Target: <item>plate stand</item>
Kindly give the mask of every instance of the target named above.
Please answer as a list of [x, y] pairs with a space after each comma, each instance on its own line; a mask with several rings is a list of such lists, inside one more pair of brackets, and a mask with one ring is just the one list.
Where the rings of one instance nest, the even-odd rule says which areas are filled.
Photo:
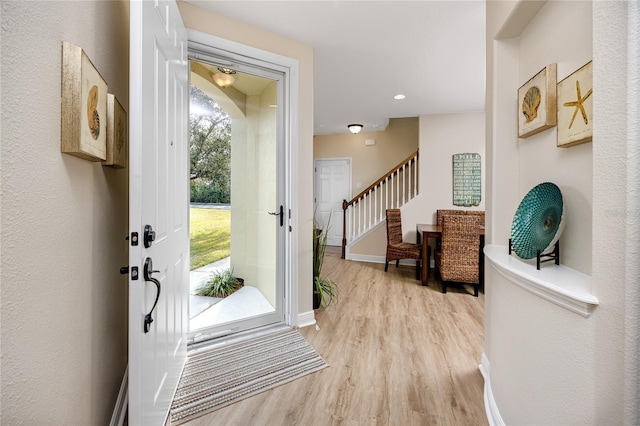
[[[543, 255], [539, 249], [536, 252], [536, 266], [537, 270], [541, 270], [540, 269], [541, 262], [542, 263], [554, 260], [555, 265], [559, 265], [560, 259], [560, 248], [559, 241], [557, 241], [554, 246], [554, 248], [552, 252]], [[513, 240], [509, 239], [509, 255], [511, 255], [512, 249], [512, 241]]]

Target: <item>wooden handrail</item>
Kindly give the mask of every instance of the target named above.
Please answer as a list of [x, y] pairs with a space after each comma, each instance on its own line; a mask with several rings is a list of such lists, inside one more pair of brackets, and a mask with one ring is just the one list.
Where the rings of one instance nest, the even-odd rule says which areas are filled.
[[399, 169], [414, 161], [414, 159], [418, 160], [419, 154], [419, 150], [417, 150], [408, 157], [398, 164], [387, 173], [349, 201], [343, 200], [342, 208], [343, 210], [343, 234], [342, 243], [341, 258], [345, 260], [345, 254], [347, 241], [346, 236], [346, 215], [347, 209], [357, 201], [365, 197], [367, 193], [373, 190], [379, 186], [388, 178], [393, 175], [398, 173]]
[[[380, 184], [390, 176], [397, 173], [399, 169], [409, 163], [415, 158], [417, 159], [419, 155], [419, 149], [408, 157], [393, 168], [387, 173], [360, 193], [350, 200], [351, 201], [346, 202], [346, 199], [343, 203], [343, 211], [358, 200], [364, 197], [366, 193], [367, 193], [374, 188], [380, 186]], [[345, 208], [345, 201], [347, 206]]]

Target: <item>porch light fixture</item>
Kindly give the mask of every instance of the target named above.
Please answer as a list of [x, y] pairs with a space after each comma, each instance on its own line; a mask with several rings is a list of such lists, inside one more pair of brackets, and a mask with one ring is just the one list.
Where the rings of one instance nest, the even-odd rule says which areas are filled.
[[212, 78], [216, 84], [222, 88], [228, 87], [234, 84], [235, 80], [232, 74], [236, 74], [236, 71], [228, 68], [218, 67], [217, 68], [220, 73], [214, 74], [210, 72]]
[[346, 127], [354, 134], [355, 134], [359, 133], [362, 130], [363, 126], [362, 124], [350, 124]]

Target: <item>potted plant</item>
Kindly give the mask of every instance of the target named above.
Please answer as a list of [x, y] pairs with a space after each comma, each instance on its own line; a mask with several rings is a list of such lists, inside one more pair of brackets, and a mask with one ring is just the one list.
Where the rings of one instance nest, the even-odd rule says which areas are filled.
[[313, 309], [317, 309], [321, 306], [326, 307], [338, 298], [338, 288], [335, 283], [327, 276], [321, 277], [322, 268], [327, 242], [327, 232], [323, 232], [323, 230], [318, 228], [314, 216], [313, 231]]
[[198, 287], [195, 294], [199, 296], [205, 296], [223, 298], [228, 296], [241, 288], [244, 284], [244, 280], [233, 275], [233, 269], [225, 269], [216, 272], [202, 284]]

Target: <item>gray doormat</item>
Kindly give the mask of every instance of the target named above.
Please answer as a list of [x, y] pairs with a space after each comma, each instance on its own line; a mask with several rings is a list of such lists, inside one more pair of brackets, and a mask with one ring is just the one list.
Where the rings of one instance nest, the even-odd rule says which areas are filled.
[[188, 357], [170, 412], [171, 425], [180, 424], [238, 401], [327, 367], [328, 365], [298, 331], [289, 328], [275, 332], [198, 353]]

